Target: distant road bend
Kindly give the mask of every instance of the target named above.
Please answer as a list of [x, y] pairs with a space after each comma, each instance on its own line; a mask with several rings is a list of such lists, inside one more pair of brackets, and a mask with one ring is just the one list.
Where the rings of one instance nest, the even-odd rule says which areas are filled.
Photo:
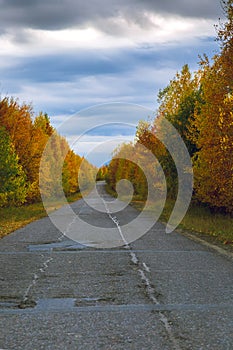
[[[76, 242], [63, 235], [47, 217], [32, 223], [2, 239], [0, 243], [0, 286], [0, 314], [1, 320], [0, 349], [21, 350], [61, 349], [96, 350], [100, 349], [173, 350], [187, 349], [198, 350], [233, 350], [233, 303], [232, 298], [233, 276], [232, 261], [213, 250], [189, 239], [176, 232], [166, 235], [164, 225], [158, 222], [141, 238], [129, 244], [121, 237], [123, 243], [121, 247], [99, 249]], [[113, 216], [106, 213], [98, 213], [81, 199], [71, 205], [73, 210], [79, 217], [90, 225], [118, 230], [138, 215], [137, 210], [129, 206]], [[105, 192], [103, 183], [98, 183], [98, 190], [102, 197], [98, 199], [94, 191], [90, 196], [94, 202], [102, 201], [108, 202], [112, 198]]]

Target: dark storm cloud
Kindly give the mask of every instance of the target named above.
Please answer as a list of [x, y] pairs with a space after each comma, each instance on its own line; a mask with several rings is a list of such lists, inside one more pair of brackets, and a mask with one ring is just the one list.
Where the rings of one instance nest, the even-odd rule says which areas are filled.
[[115, 21], [116, 18], [125, 20], [129, 23], [131, 22], [143, 27], [151, 25], [146, 13], [178, 15], [191, 17], [212, 18], [217, 18], [221, 15], [220, 0], [158, 0], [93, 0], [89, 1], [77, 0], [67, 0], [63, 1], [51, 0], [22, 0], [0, 0], [0, 28], [2, 32], [7, 31], [7, 28], [30, 28], [54, 30], [75, 27], [83, 28], [89, 26], [95, 27], [112, 34], [116, 34], [122, 30], [121, 25]]

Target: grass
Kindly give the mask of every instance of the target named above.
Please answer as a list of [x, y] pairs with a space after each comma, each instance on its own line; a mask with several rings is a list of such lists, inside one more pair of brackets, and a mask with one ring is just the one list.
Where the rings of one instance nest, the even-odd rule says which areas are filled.
[[200, 233], [201, 234], [210, 235], [216, 239], [216, 240], [221, 242], [225, 244], [229, 244], [233, 245], [233, 217], [229, 215], [226, 215], [218, 213], [212, 213], [209, 208], [207, 208], [195, 205], [191, 205], [186, 215], [180, 225], [181, 228], [183, 228]]
[[[0, 208], [0, 238], [1, 238], [17, 229], [22, 227], [33, 221], [47, 216], [47, 213], [44, 208], [42, 203], [36, 203], [32, 204], [26, 205], [19, 207], [12, 207]], [[81, 199], [81, 194], [77, 193], [68, 197], [67, 200], [69, 202], [73, 202], [77, 200]], [[48, 209], [50, 212], [58, 208], [62, 205], [58, 202], [52, 202], [50, 207]]]
[[24, 226], [29, 223], [35, 220], [43, 217], [47, 215], [42, 203], [34, 203], [36, 204], [32, 204], [19, 207], [12, 207], [0, 208], [0, 218], [1, 216], [0, 225], [0, 238], [14, 231], [19, 228]]
[[[191, 231], [197, 233], [201, 235], [207, 235], [211, 236], [217, 241], [227, 244], [233, 244], [233, 217], [229, 215], [225, 214], [218, 213], [214, 213], [207, 207], [193, 203], [192, 203], [189, 208], [185, 216], [179, 226], [179, 228]], [[164, 210], [161, 216], [161, 220], [167, 221], [173, 208], [174, 202], [167, 200]]]

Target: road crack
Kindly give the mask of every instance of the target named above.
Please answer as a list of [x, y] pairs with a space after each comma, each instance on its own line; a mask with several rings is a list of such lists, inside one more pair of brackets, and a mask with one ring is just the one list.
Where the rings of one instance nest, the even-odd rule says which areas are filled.
[[[110, 211], [106, 203], [102, 197], [102, 199], [107, 213], [110, 219], [113, 221], [117, 228], [124, 244], [124, 248], [128, 250], [131, 258], [131, 262], [136, 265], [138, 273], [142, 281], [146, 288], [146, 292], [148, 297], [153, 304], [157, 305], [161, 304], [158, 299], [158, 294], [152, 284], [150, 278], [146, 275], [150, 273], [150, 269], [145, 262], [141, 262], [135, 253], [132, 249], [129, 243], [125, 238], [121, 229], [120, 223], [116, 216], [112, 216]], [[175, 336], [171, 326], [172, 325], [165, 314], [161, 310], [158, 313], [160, 320], [164, 327], [173, 346], [174, 350], [182, 350], [177, 339]]]
[[[30, 295], [31, 293], [31, 289], [36, 286], [37, 283], [41, 275], [41, 274], [45, 273], [46, 269], [49, 267], [49, 263], [54, 259], [50, 256], [47, 260], [43, 262], [42, 267], [39, 268], [38, 272], [36, 272], [34, 273], [32, 282], [29, 285], [25, 291], [21, 302], [19, 303], [18, 307], [22, 309], [34, 307], [36, 306], [36, 301], [33, 300]], [[44, 257], [43, 254], [42, 256]]]

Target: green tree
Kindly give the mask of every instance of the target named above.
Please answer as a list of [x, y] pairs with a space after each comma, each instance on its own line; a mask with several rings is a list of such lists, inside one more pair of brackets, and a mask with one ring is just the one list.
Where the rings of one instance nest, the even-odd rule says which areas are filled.
[[21, 165], [19, 164], [18, 159], [11, 141], [9, 135], [3, 127], [0, 127], [0, 206], [14, 205], [18, 205], [24, 203], [26, 199], [27, 190], [26, 183], [26, 177]]
[[[186, 145], [188, 149], [191, 156], [197, 151], [196, 144], [190, 138], [190, 127], [192, 124], [197, 101], [201, 100], [200, 99], [200, 71], [196, 72], [193, 77], [191, 73], [187, 64], [185, 64], [182, 69], [180, 73], [177, 73], [173, 80], [172, 79], [167, 87], [159, 92], [158, 101], [160, 104], [157, 118], [161, 118], [165, 117], [176, 129], [182, 138]], [[158, 124], [157, 120], [154, 121]]]

